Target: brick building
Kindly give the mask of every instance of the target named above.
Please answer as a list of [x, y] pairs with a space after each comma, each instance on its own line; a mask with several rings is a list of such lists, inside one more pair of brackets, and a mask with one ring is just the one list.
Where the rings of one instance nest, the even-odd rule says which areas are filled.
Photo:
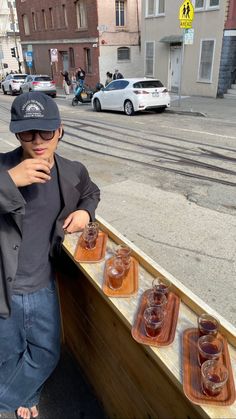
[[[16, 0], [16, 4], [22, 49], [25, 61], [32, 58], [32, 67], [28, 67], [28, 72], [46, 74], [51, 74], [58, 85], [62, 84], [61, 70], [67, 70], [72, 75], [80, 65], [86, 72], [86, 83], [92, 87], [99, 81], [104, 82], [106, 70], [113, 72], [115, 68], [125, 72], [125, 76], [140, 76], [142, 71], [140, 49], [140, 38], [139, 27], [140, 5], [141, 0], [40, 0]], [[51, 49], [54, 49], [56, 61], [52, 62]]]

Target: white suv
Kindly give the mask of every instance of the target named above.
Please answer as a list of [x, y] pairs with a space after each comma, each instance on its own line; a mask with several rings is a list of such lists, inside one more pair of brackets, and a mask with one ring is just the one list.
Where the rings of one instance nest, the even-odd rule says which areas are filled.
[[27, 76], [27, 74], [9, 74], [1, 84], [2, 90], [5, 95], [9, 92], [12, 96], [13, 95], [20, 92], [20, 89], [22, 84], [25, 80]]

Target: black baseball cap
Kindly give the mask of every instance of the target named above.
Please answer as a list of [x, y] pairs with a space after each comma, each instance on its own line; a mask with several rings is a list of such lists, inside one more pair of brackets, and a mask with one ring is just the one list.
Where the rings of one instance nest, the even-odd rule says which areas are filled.
[[61, 120], [58, 107], [54, 100], [49, 96], [41, 92], [27, 92], [29, 93], [24, 93], [15, 98], [12, 104], [11, 109], [11, 113], [10, 132], [17, 133], [32, 130], [54, 131], [59, 128], [61, 124]]

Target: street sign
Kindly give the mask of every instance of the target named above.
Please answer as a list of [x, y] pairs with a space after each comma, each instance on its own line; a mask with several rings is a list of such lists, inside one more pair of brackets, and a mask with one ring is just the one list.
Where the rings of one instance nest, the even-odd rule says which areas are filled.
[[193, 44], [194, 34], [194, 29], [190, 29], [192, 28], [188, 29], [184, 29], [184, 43], [185, 45], [189, 45]]
[[26, 62], [28, 63], [33, 61], [33, 52], [31, 51], [27, 51], [26, 54]]
[[180, 7], [179, 12], [180, 28], [181, 28], [185, 29], [192, 28], [192, 22], [194, 18], [194, 8], [190, 0], [189, 1], [185, 0]]
[[28, 61], [27, 64], [27, 65], [29, 68], [33, 66], [33, 62], [32, 61]]
[[56, 49], [50, 49], [51, 60], [52, 64], [54, 62], [58, 62], [58, 50]]

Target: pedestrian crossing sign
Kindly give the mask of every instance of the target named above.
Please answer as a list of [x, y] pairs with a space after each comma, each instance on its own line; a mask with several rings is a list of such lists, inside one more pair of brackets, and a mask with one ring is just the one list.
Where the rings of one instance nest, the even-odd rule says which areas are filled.
[[188, 28], [192, 28], [192, 22], [194, 18], [194, 8], [190, 0], [185, 0], [182, 4], [179, 10], [180, 29], [181, 28], [187, 29]]

